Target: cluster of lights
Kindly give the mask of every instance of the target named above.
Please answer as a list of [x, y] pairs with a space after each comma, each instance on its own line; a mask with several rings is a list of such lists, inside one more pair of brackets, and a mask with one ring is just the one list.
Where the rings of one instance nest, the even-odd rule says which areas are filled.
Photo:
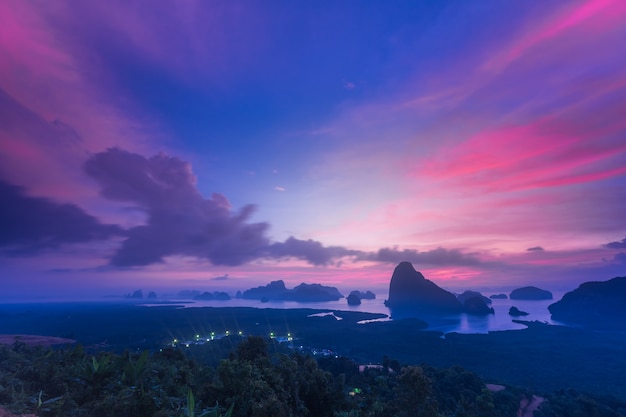
[[[214, 331], [210, 333], [209, 337], [203, 337], [199, 334], [195, 334], [195, 341], [189, 341], [182, 342], [187, 348], [192, 344], [200, 343], [209, 342], [218, 338], [229, 336], [232, 334], [230, 330], [226, 330], [222, 337], [216, 335]], [[279, 341], [288, 341], [290, 342], [294, 340], [291, 333], [287, 333], [286, 337], [277, 336], [274, 332], [270, 332], [268, 336], [272, 339], [276, 339]], [[174, 338], [171, 343], [171, 346], [175, 347], [181, 343], [178, 339]], [[244, 335], [243, 331], [238, 331], [237, 334], [239, 337]]]

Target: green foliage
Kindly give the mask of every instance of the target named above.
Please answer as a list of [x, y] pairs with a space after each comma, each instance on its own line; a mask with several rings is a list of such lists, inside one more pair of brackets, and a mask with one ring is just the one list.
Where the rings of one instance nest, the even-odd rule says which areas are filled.
[[433, 396], [432, 382], [430, 378], [426, 375], [421, 367], [410, 366], [402, 368], [400, 376], [398, 378], [398, 386], [396, 390], [396, 395], [398, 407], [398, 416], [409, 416], [418, 415], [426, 417], [437, 417], [437, 406], [436, 401]]
[[248, 338], [237, 347], [237, 358], [242, 361], [253, 361], [257, 359], [265, 358], [269, 358], [268, 345], [266, 339], [260, 336], [248, 336]]
[[137, 360], [133, 360], [132, 356], [128, 353], [128, 362], [124, 366], [124, 371], [123, 378], [131, 385], [136, 385], [140, 378], [146, 370], [147, 361], [149, 356], [149, 352], [144, 350]]
[[187, 393], [187, 405], [185, 409], [185, 412], [186, 416], [190, 417], [194, 417], [195, 415], [195, 408], [196, 410], [195, 402], [195, 398], [190, 388]]
[[[427, 365], [398, 367], [392, 359], [385, 362], [394, 366], [364, 369], [361, 373], [357, 364], [349, 359], [328, 357], [317, 359], [297, 353], [268, 355], [266, 339], [247, 338], [230, 358], [221, 360], [217, 368], [191, 359], [179, 349], [164, 349], [150, 354], [147, 350], [140, 354], [103, 352], [87, 355], [83, 348], [61, 349], [31, 348], [19, 343], [12, 346], [0, 346], [0, 403], [14, 413], [34, 413], [39, 417], [59, 416], [76, 417], [141, 416], [154, 417], [270, 417], [296, 416], [309, 417], [375, 417], [398, 416], [513, 417], [517, 415], [521, 398], [531, 396], [532, 392], [509, 387], [497, 392], [491, 392], [477, 375], [462, 368], [435, 368]], [[536, 417], [574, 416], [625, 417], [626, 403], [614, 398], [599, 398], [567, 389], [545, 396], [546, 400], [535, 413]]]
[[626, 416], [626, 402], [617, 399], [613, 397], [607, 397], [603, 398], [578, 392], [572, 389], [567, 390], [560, 390], [552, 394], [546, 396], [546, 399], [539, 409], [535, 411], [535, 417], [556, 417], [560, 416], [577, 417], [622, 417]]

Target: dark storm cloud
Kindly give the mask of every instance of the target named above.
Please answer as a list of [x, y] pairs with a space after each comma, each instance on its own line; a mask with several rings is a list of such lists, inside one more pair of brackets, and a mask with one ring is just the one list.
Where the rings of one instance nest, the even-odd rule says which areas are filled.
[[99, 223], [98, 219], [86, 213], [78, 206], [71, 204], [61, 204], [46, 198], [26, 196], [24, 188], [0, 181], [0, 250], [7, 254], [30, 254], [46, 248], [52, 248], [71, 243], [81, 243], [109, 238], [113, 236], [123, 234], [122, 229], [117, 226]]
[[531, 247], [526, 249], [526, 251], [532, 252], [535, 251], [544, 251], [544, 248], [540, 246], [534, 246], [536, 247]]
[[626, 238], [625, 238], [620, 241], [615, 241], [604, 245], [605, 247], [613, 249], [619, 249], [626, 248]]
[[100, 183], [102, 195], [108, 199], [134, 203], [148, 215], [147, 224], [131, 228], [127, 233], [127, 238], [111, 259], [111, 264], [117, 266], [139, 266], [162, 262], [165, 256], [178, 255], [206, 258], [216, 265], [239, 265], [261, 257], [269, 242], [265, 234], [268, 228], [268, 223], [247, 223], [255, 207], [249, 205], [236, 213], [232, 213], [230, 204], [225, 196], [215, 193], [208, 199], [203, 198], [196, 188], [196, 180], [188, 163], [177, 158], [161, 154], [150, 158], [118, 149], [109, 149], [90, 158], [84, 165], [85, 172]]
[[347, 256], [353, 256], [362, 255], [363, 253], [359, 251], [353, 250], [338, 246], [334, 246], [324, 247], [320, 242], [312, 240], [301, 240], [290, 236], [285, 242], [274, 243], [270, 246], [268, 251], [268, 255], [273, 258], [284, 258], [293, 257], [305, 260], [314, 265], [327, 265], [331, 263], [335, 260]]
[[366, 259], [380, 262], [397, 263], [404, 261], [408, 261], [418, 265], [453, 266], [474, 266], [480, 264], [480, 260], [469, 254], [464, 254], [460, 251], [455, 249], [449, 249], [439, 248], [427, 251], [420, 251], [408, 249], [400, 250], [393, 248], [381, 248], [378, 252], [368, 255]]

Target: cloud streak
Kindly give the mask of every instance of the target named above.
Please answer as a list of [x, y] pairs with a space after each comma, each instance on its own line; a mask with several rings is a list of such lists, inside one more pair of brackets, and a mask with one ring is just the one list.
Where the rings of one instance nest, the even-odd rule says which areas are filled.
[[544, 248], [540, 246], [534, 246], [536, 247], [531, 247], [526, 249], [527, 252], [543, 252], [544, 250]]
[[616, 241], [603, 245], [606, 247], [612, 249], [621, 249], [626, 248], [626, 238], [625, 238], [620, 241]]
[[425, 266], [477, 266], [481, 264], [479, 258], [471, 254], [463, 254], [460, 250], [452, 249], [445, 249], [440, 247], [435, 249], [426, 251], [420, 251], [409, 249], [400, 250], [393, 248], [382, 248], [375, 253], [366, 256], [365, 258], [370, 260], [395, 264], [404, 261], [408, 261], [413, 263], [420, 267]]

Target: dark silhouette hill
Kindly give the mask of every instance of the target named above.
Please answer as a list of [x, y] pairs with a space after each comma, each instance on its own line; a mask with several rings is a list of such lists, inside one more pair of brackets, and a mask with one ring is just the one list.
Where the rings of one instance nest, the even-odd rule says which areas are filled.
[[529, 315], [529, 313], [518, 309], [517, 307], [513, 306], [511, 306], [508, 314], [513, 317], [518, 317], [525, 316]]
[[310, 284], [302, 283], [285, 294], [285, 300], [304, 302], [323, 301], [335, 301], [345, 297], [338, 291], [336, 287], [324, 286], [320, 284]]
[[224, 292], [220, 292], [216, 291], [211, 293], [212, 292], [206, 292], [206, 291], [193, 297], [193, 300], [200, 300], [204, 301], [209, 300], [213, 300], [226, 301], [231, 299], [231, 298], [228, 293]]
[[248, 289], [241, 294], [241, 298], [248, 299], [256, 299], [264, 301], [291, 301], [306, 302], [329, 301], [335, 301], [344, 297], [335, 287], [324, 286], [320, 284], [309, 284], [303, 283], [292, 289], [287, 289], [283, 280], [277, 281], [273, 281], [266, 285]]
[[510, 299], [525, 300], [548, 300], [553, 299], [553, 295], [550, 291], [544, 290], [537, 287], [532, 286], [528, 286], [513, 290], [510, 294]]
[[508, 299], [508, 296], [505, 294], [495, 294], [488, 297], [491, 299]]
[[463, 311], [463, 306], [457, 299], [455, 295], [441, 288], [431, 281], [425, 278], [420, 272], [416, 271], [410, 262], [401, 262], [394, 270], [390, 283], [388, 300], [384, 304], [392, 310], [392, 314], [399, 311], [406, 312], [412, 312], [425, 315], [459, 313]]
[[548, 307], [553, 319], [560, 321], [589, 325], [595, 327], [613, 327], [626, 328], [626, 323], [623, 319], [626, 315], [626, 277], [617, 277], [607, 281], [582, 283], [577, 289], [567, 293], [557, 302]]
[[492, 304], [492, 300], [489, 298], [484, 296], [479, 292], [478, 291], [466, 290], [461, 294], [457, 296], [457, 299], [463, 304], [469, 299], [474, 297], [478, 297], [482, 299], [484, 303], [488, 305]]
[[494, 309], [490, 307], [481, 296], [471, 296], [473, 297], [465, 298], [462, 304], [463, 305], [463, 309], [466, 313], [476, 315], [482, 315], [495, 314]]
[[348, 305], [355, 305], [353, 306], [360, 305], [361, 303], [361, 299], [358, 294], [357, 294], [353, 291], [346, 297]]
[[364, 292], [357, 290], [355, 290], [350, 292], [350, 294], [354, 294], [359, 297], [359, 299], [363, 300], [365, 299], [369, 299], [371, 300], [376, 299], [376, 295], [370, 291], [369, 290]]
[[372, 300], [376, 298], [376, 295], [370, 291], [363, 292], [356, 290], [354, 290], [346, 297], [348, 305], [350, 305], [357, 306], [361, 304], [361, 300], [366, 299]]
[[241, 298], [248, 299], [259, 299], [266, 298], [270, 300], [282, 300], [288, 290], [285, 286], [284, 281], [280, 280], [276, 280], [278, 281], [273, 281], [268, 284], [264, 286], [260, 286], [252, 288], [246, 290], [241, 294]]

